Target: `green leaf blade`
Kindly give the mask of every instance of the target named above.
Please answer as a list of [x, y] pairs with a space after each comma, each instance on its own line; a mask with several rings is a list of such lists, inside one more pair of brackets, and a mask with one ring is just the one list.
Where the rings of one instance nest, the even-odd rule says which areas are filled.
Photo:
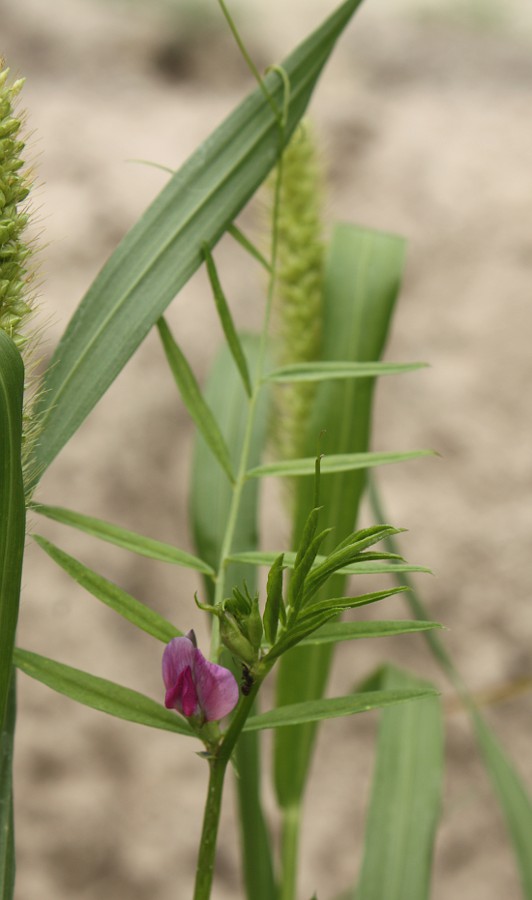
[[18, 669], [37, 681], [81, 704], [131, 722], [192, 737], [193, 732], [188, 724], [176, 714], [141, 693], [29, 651], [15, 648], [14, 655], [14, 662]]
[[334, 361], [317, 361], [287, 365], [271, 371], [265, 377], [265, 381], [278, 383], [307, 382], [356, 378], [373, 378], [385, 375], [395, 375], [419, 370], [426, 367], [426, 363], [391, 363], [375, 361], [370, 362]]
[[[481, 714], [464, 684], [463, 680], [444, 644], [435, 633], [426, 632], [425, 638], [434, 657], [462, 700], [471, 720], [479, 748], [505, 818], [521, 879], [525, 898], [532, 897], [532, 799], [528, 789], [508, 754], [504, 750], [495, 734]], [[397, 580], [411, 588], [405, 597], [411, 612], [421, 621], [429, 620], [429, 611], [410, 580], [403, 574], [398, 574]], [[379, 519], [384, 515], [379, 494], [372, 479], [370, 483], [370, 498], [375, 517]], [[386, 538], [391, 550], [397, 549], [393, 537]]]
[[[434, 455], [434, 451], [428, 450], [421, 450], [417, 451], [397, 452], [372, 452], [337, 454], [322, 457], [321, 466], [322, 475], [362, 470], [388, 464], [398, 463]], [[284, 477], [305, 476], [314, 475], [315, 467], [315, 457], [303, 458], [274, 462], [254, 467], [248, 470], [247, 477], [252, 478], [271, 476]]]
[[436, 827], [441, 812], [443, 773], [443, 717], [441, 705], [432, 686], [399, 670], [386, 666], [377, 681], [380, 690], [426, 689], [429, 693], [422, 702], [409, 704], [400, 709], [392, 708], [383, 711], [379, 733], [376, 765], [369, 811], [367, 819], [363, 862], [356, 894], [358, 900], [429, 900], [431, 867]]
[[211, 577], [215, 574], [214, 569], [205, 562], [197, 557], [171, 545], [143, 536], [111, 523], [64, 508], [35, 503], [31, 508], [39, 514], [50, 519], [75, 528], [114, 545], [146, 557], [156, 560], [193, 569]]
[[[383, 352], [401, 280], [405, 253], [405, 242], [396, 236], [342, 224], [335, 227], [325, 268], [322, 361], [372, 362], [379, 359]], [[307, 455], [313, 454], [316, 435], [325, 430], [324, 451], [329, 454], [367, 453], [370, 445], [371, 418], [375, 379], [329, 380], [319, 385], [312, 418], [308, 425]], [[279, 729], [275, 735], [275, 784], [278, 800], [283, 809], [297, 808], [302, 800], [317, 727], [310, 723], [293, 729]], [[297, 647], [281, 659], [279, 667], [277, 694], [279, 704], [320, 697], [325, 689], [332, 656], [332, 645]], [[334, 526], [336, 541], [341, 540], [353, 530], [368, 470], [361, 469], [325, 475], [321, 482], [321, 502], [324, 508], [322, 523]], [[296, 482], [297, 506], [294, 545], [297, 540], [309, 509], [314, 505], [311, 478], [301, 478]], [[344, 583], [338, 572], [323, 590], [326, 597], [344, 593]]]
[[[245, 886], [248, 900], [272, 900], [276, 894], [272, 846], [261, 798], [261, 749], [257, 734], [251, 732], [240, 736], [235, 751], [235, 761], [239, 776], [236, 783], [239, 811], [241, 844]], [[203, 558], [214, 567], [218, 566], [231, 504], [231, 487], [202, 437], [198, 435], [194, 455], [191, 500], [192, 522], [196, 547]], [[249, 406], [243, 384], [228, 348], [224, 346], [216, 357], [206, 385], [205, 395], [212, 408], [217, 410], [221, 429], [229, 448], [233, 465], [238, 465], [246, 430], [246, 424]], [[258, 481], [251, 480], [243, 487], [239, 513], [234, 533], [233, 548], [253, 553], [258, 544]], [[262, 388], [258, 401], [250, 446], [250, 461], [259, 462], [266, 440], [266, 424], [268, 417], [268, 391]], [[245, 560], [234, 560], [227, 568], [226, 583], [233, 586], [247, 584], [252, 594], [256, 591], [257, 573]], [[254, 336], [247, 335], [240, 338], [250, 369], [255, 368], [260, 341]], [[214, 600], [214, 583], [208, 580], [205, 585], [208, 598]], [[230, 658], [222, 661], [230, 667], [235, 665]]]
[[[407, 563], [382, 564], [374, 562], [361, 562], [340, 568], [336, 574], [343, 575], [360, 574], [364, 575], [373, 574], [388, 574], [392, 575], [406, 573], [416, 573], [433, 574], [429, 568]], [[257, 551], [232, 552], [228, 558], [232, 562], [255, 566], [271, 566], [279, 555], [279, 552]], [[284, 565], [289, 569], [294, 567], [296, 555], [294, 552], [284, 552]], [[316, 566], [324, 561], [326, 557], [318, 555], [315, 560]]]
[[[172, 300], [202, 262], [201, 244], [214, 245], [277, 162], [280, 139], [278, 121], [258, 87], [232, 112], [174, 176], [117, 248], [93, 283], [68, 326], [47, 371], [39, 409], [42, 426], [34, 457], [34, 467], [40, 476], [97, 403]], [[362, 0], [347, 0], [282, 63], [291, 84], [290, 104], [283, 139], [286, 144], [304, 112], [320, 74], [340, 34]], [[264, 81], [276, 103], [281, 104], [285, 87], [273, 71]]]
[[315, 722], [338, 717], [343, 717], [403, 702], [427, 697], [436, 694], [434, 690], [414, 689], [412, 690], [394, 690], [372, 691], [341, 697], [309, 701], [278, 707], [268, 712], [248, 718], [243, 731], [252, 731], [285, 727]]
[[218, 314], [230, 352], [239, 372], [248, 397], [252, 396], [252, 387], [246, 359], [238, 334], [235, 328], [228, 304], [220, 282], [212, 255], [207, 244], [202, 247], [205, 257], [207, 270]]
[[470, 708], [477, 741], [488, 773], [498, 798], [507, 826], [517, 860], [525, 900], [532, 897], [532, 799], [521, 777], [500, 744], [499, 740], [478, 711]]
[[21, 458], [22, 448], [22, 404], [24, 385], [24, 369], [20, 353], [11, 339], [0, 328], [0, 628], [1, 642], [0, 665], [0, 730], [6, 713], [12, 674], [12, 655], [18, 616], [25, 535], [25, 499]]
[[36, 542], [70, 577], [98, 599], [134, 625], [162, 642], [166, 643], [183, 633], [160, 615], [102, 576], [85, 566], [79, 561], [39, 535], [33, 534], [33, 538]]
[[212, 411], [204, 399], [190, 367], [174, 338], [164, 319], [162, 317], [157, 324], [158, 329], [168, 362], [184, 403], [200, 432], [216, 458], [224, 470], [230, 482], [234, 482], [234, 476], [229, 451]]
[[14, 824], [13, 801], [13, 751], [16, 709], [15, 673], [13, 669], [3, 726], [0, 730], [0, 897], [4, 900], [12, 900], [14, 892], [15, 872]]
[[439, 629], [444, 627], [439, 623], [429, 621], [405, 620], [380, 620], [374, 621], [338, 622], [325, 624], [302, 642], [303, 644], [314, 645], [347, 641], [361, 639], [386, 637], [412, 633], [416, 633], [434, 629]]

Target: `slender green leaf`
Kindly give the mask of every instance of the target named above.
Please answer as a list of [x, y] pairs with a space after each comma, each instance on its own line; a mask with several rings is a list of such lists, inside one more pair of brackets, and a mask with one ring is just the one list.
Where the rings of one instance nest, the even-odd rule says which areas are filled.
[[[322, 474], [349, 472], [366, 469], [387, 464], [403, 462], [434, 454], [431, 450], [400, 452], [373, 452], [338, 454], [323, 457], [321, 464]], [[315, 465], [315, 457], [287, 460], [264, 464], [248, 469], [247, 477], [262, 477], [267, 476], [288, 477], [314, 475]]]
[[11, 339], [0, 328], [0, 652], [0, 731], [5, 716], [12, 674], [12, 658], [18, 615], [22, 567], [25, 537], [25, 504], [21, 457], [22, 433], [22, 404], [24, 381], [24, 369], [20, 353]]
[[15, 648], [14, 655], [14, 664], [24, 673], [54, 690], [82, 704], [110, 715], [136, 723], [189, 736], [193, 735], [190, 726], [173, 711], [166, 709], [163, 705], [136, 691], [26, 650]]
[[[365, 549], [382, 540], [387, 535], [398, 531], [390, 526], [376, 526], [370, 529], [364, 529], [351, 535], [320, 564], [310, 573], [305, 586], [305, 598], [307, 602], [329, 578], [345, 566], [354, 564], [356, 560], [361, 558]], [[372, 552], [371, 557], [375, 559], [390, 558], [384, 554]]]
[[[443, 718], [441, 704], [436, 696], [427, 696], [420, 702], [412, 703], [401, 709], [390, 708], [383, 712], [380, 726], [371, 800], [367, 819], [362, 868], [356, 894], [358, 900], [428, 900], [432, 860], [437, 821], [441, 812], [443, 772]], [[381, 673], [378, 682], [381, 690], [434, 690], [433, 686], [388, 665]]]
[[[373, 562], [365, 562], [363, 558], [360, 563], [355, 563], [338, 570], [336, 574], [340, 575], [363, 574], [391, 574], [413, 572], [432, 574], [430, 568], [403, 563], [381, 564]], [[255, 566], [271, 566], [279, 555], [279, 552], [255, 551], [242, 551], [244, 552], [233, 553], [228, 557], [231, 562], [247, 564]], [[294, 567], [296, 555], [294, 552], [285, 552], [284, 557], [284, 565], [289, 569]], [[318, 555], [315, 561], [316, 566], [324, 561], [326, 557]], [[395, 553], [392, 558], [396, 557]]]
[[326, 536], [330, 533], [330, 529], [326, 529], [314, 537], [299, 563], [296, 561], [289, 587], [289, 603], [290, 609], [289, 618], [297, 616], [306, 590], [307, 578], [314, 563], [319, 548], [323, 542]]
[[283, 601], [283, 584], [284, 554], [280, 553], [274, 561], [268, 574], [266, 592], [266, 600], [263, 618], [264, 632], [266, 640], [270, 645], [274, 643], [276, 638], [279, 620], [284, 622], [285, 616]]
[[334, 607], [326, 609], [319, 610], [297, 620], [285, 631], [280, 636], [267, 655], [267, 658], [270, 663], [284, 654], [290, 649], [302, 642], [315, 631], [323, 626], [331, 619], [338, 615], [338, 610]]
[[32, 509], [47, 518], [78, 529], [100, 539], [130, 551], [146, 557], [196, 570], [208, 576], [214, 576], [214, 570], [205, 562], [197, 557], [171, 545], [151, 539], [102, 520], [60, 507], [34, 503]]
[[[195, 544], [202, 557], [213, 570], [217, 569], [231, 504], [232, 488], [218, 466], [209, 447], [202, 436], [198, 435], [194, 452], [191, 491], [191, 513]], [[215, 360], [205, 388], [205, 396], [211, 407], [217, 410], [221, 431], [229, 449], [233, 469], [238, 465], [245, 434], [249, 402], [228, 348], [224, 346]], [[258, 500], [258, 481], [250, 480], [243, 488], [233, 544], [235, 552], [255, 552], [258, 540], [257, 504]], [[266, 425], [268, 413], [268, 396], [266, 391], [262, 391], [258, 402], [250, 449], [250, 459], [253, 465], [259, 460], [266, 440]], [[256, 574], [245, 560], [228, 566], [225, 582], [231, 586], [241, 586], [246, 581], [252, 594], [255, 590]], [[259, 347], [258, 338], [248, 336], [240, 338], [250, 369], [254, 367]], [[212, 582], [205, 585], [211, 600], [213, 596]]]
[[264, 380], [271, 382], [321, 381], [338, 379], [361, 378], [371, 378], [386, 375], [393, 375], [417, 370], [426, 367], [426, 363], [397, 363], [375, 362], [329, 361], [316, 361], [287, 365], [268, 372]]
[[414, 689], [410, 690], [394, 690], [372, 691], [335, 698], [310, 701], [278, 707], [268, 712], [249, 718], [244, 727], [244, 731], [251, 731], [290, 726], [350, 715], [434, 695], [435, 691], [431, 689]]
[[15, 670], [13, 670], [3, 727], [0, 731], [0, 897], [4, 900], [12, 900], [14, 890], [15, 874], [15, 857], [12, 774], [14, 734], [16, 714]]
[[423, 622], [415, 620], [400, 620], [392, 621], [381, 620], [373, 621], [337, 622], [326, 624], [305, 639], [304, 643], [309, 645], [314, 644], [335, 643], [357, 639], [386, 637], [410, 633], [415, 633], [426, 630], [442, 628], [441, 624], [428, 621]]
[[227, 475], [230, 481], [234, 480], [229, 451], [212, 411], [204, 399], [194, 375], [188, 363], [173, 337], [164, 319], [160, 318], [157, 324], [167, 359], [181, 394], [183, 401], [201, 434]]
[[[242, 734], [236, 746], [237, 790], [245, 886], [248, 900], [272, 900], [276, 895], [272, 848], [261, 800], [260, 766], [260, 748], [257, 733]], [[192, 521], [197, 551], [214, 567], [218, 566], [231, 503], [231, 488], [203, 439], [198, 435], [194, 455], [191, 500]], [[215, 361], [205, 389], [205, 395], [212, 408], [216, 409], [222, 432], [228, 445], [234, 468], [238, 466], [245, 434], [248, 411], [248, 400], [240, 377], [227, 347], [223, 347]], [[233, 544], [235, 550], [254, 551], [258, 540], [258, 480], [250, 480], [243, 488]], [[268, 416], [268, 392], [264, 389], [259, 397], [250, 447], [250, 462], [258, 464], [266, 439], [266, 424]], [[227, 567], [226, 582], [229, 588], [246, 583], [252, 595], [257, 588], [256, 571], [245, 561], [236, 560]], [[255, 369], [259, 343], [257, 338], [248, 336], [240, 340], [251, 370]], [[211, 601], [214, 595], [214, 584], [209, 580], [204, 586]], [[228, 658], [223, 661], [239, 675], [232, 660]]]
[[271, 272], [271, 266], [269, 262], [258, 249], [236, 225], [233, 223], [227, 227], [227, 231], [251, 256], [265, 268], [267, 272]]
[[499, 740], [478, 711], [470, 710], [477, 740], [482, 756], [505, 818], [517, 859], [525, 900], [532, 898], [532, 799], [521, 777], [500, 744]]
[[219, 279], [214, 260], [207, 244], [202, 247], [205, 257], [207, 270], [220, 321], [231, 353], [241, 377], [247, 394], [251, 398], [252, 388], [246, 358], [239, 338]]
[[[435, 658], [461, 698], [472, 722], [479, 748], [506, 820], [520, 874], [526, 900], [532, 897], [532, 800], [528, 790], [510, 758], [505, 752], [498, 739], [477, 708], [444, 644], [435, 633], [426, 633], [425, 638]], [[410, 588], [405, 597], [412, 613], [422, 622], [429, 619], [428, 610], [412, 583], [402, 572], [396, 576], [398, 582]], [[379, 519], [383, 514], [382, 504], [373, 478], [370, 482], [370, 500], [375, 517]], [[392, 551], [397, 549], [393, 535], [385, 540]]]
[[[305, 110], [321, 72], [337, 40], [361, 1], [347, 0], [282, 63], [290, 83], [290, 100], [286, 124], [281, 137], [278, 121], [260, 88], [256, 88], [196, 151], [168, 183], [117, 248], [88, 291], [66, 331], [48, 368], [40, 404], [42, 431], [35, 452], [35, 467], [42, 473], [99, 400], [174, 297], [202, 263], [201, 245], [206, 241], [212, 248], [276, 163], [281, 143], [287, 143]], [[266, 88], [279, 106], [282, 102], [286, 87], [274, 71], [265, 77]]]
[[396, 586], [389, 589], [365, 594], [353, 597], [328, 598], [317, 602], [308, 604], [301, 613], [301, 619], [303, 622], [307, 615], [311, 615], [334, 608], [338, 612], [345, 610], [350, 609], [380, 601], [408, 589], [403, 587]]
[[183, 634], [177, 628], [153, 610], [134, 598], [112, 582], [90, 569], [74, 558], [41, 536], [34, 534], [32, 536], [39, 546], [62, 568], [78, 583], [98, 599], [114, 610], [137, 627], [161, 641], [168, 643], [173, 638]]
[[[404, 261], [404, 243], [399, 237], [339, 224], [334, 231], [325, 270], [322, 340], [322, 361], [374, 362], [382, 355], [399, 286]], [[317, 435], [326, 431], [322, 449], [330, 455], [364, 453], [369, 450], [372, 403], [375, 379], [329, 380], [319, 385], [311, 419], [308, 424], [306, 451], [309, 457], [313, 454]], [[285, 809], [297, 807], [301, 802], [314, 743], [315, 725], [309, 724], [293, 729], [280, 729], [275, 736], [275, 784], [279, 803]], [[320, 645], [296, 648], [281, 658], [277, 686], [277, 704], [282, 705], [303, 699], [310, 700], [322, 696], [327, 681], [333, 645]], [[323, 477], [321, 486], [322, 524], [335, 527], [334, 536], [325, 549], [329, 551], [354, 529], [367, 471], [360, 469]], [[293, 540], [295, 547], [308, 511], [314, 504], [312, 479], [303, 477], [296, 482], [296, 523]], [[335, 575], [322, 590], [324, 597], [339, 596], [345, 592], [343, 577]]]

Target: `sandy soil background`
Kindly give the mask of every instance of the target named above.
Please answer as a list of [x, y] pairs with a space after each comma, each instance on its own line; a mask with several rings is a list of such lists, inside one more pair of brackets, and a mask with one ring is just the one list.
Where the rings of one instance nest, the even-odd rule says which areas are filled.
[[[433, 617], [447, 624], [446, 642], [473, 691], [530, 679], [532, 494], [531, 467], [532, 186], [530, 105], [532, 84], [532, 13], [526, 2], [400, 2], [372, 0], [358, 13], [329, 66], [311, 107], [329, 172], [329, 216], [404, 234], [409, 242], [408, 272], [387, 356], [390, 360], [427, 359], [431, 370], [384, 382], [379, 389], [374, 448], [435, 447], [442, 458], [387, 469], [382, 475], [391, 520], [409, 529], [403, 545], [408, 558], [432, 567], [438, 576], [421, 583]], [[50, 354], [83, 292], [122, 236], [165, 182], [164, 173], [126, 160], [147, 159], [176, 168], [244, 94], [251, 83], [235, 50], [206, 1], [200, 9], [119, 2], [0, 0], [0, 48], [15, 73], [27, 76], [24, 99], [37, 167], [42, 310], [48, 324], [44, 353]], [[187, 741], [113, 720], [77, 706], [21, 676], [16, 775], [18, 900], [165, 900], [190, 897], [206, 773]], [[45, 477], [38, 495], [42, 501], [67, 505], [192, 550], [185, 514], [192, 433], [154, 337], [150, 337]], [[29, 545], [19, 644], [160, 697], [160, 648], [85, 594]], [[500, 815], [462, 713], [448, 715], [445, 806], [436, 852], [433, 900], [518, 898], [518, 881]], [[355, 880], [377, 718], [369, 715], [331, 723], [321, 737], [312, 776], [304, 834], [301, 897], [328, 900]], [[149, 563], [40, 521], [33, 526], [183, 627], [205, 629], [192, 603], [195, 575]], [[328, 0], [249, 0], [235, 9], [259, 65], [278, 60], [334, 7]], [[199, 377], [204, 378], [220, 335], [204, 276], [200, 273], [173, 304], [169, 316]], [[418, 638], [339, 649], [330, 694], [345, 692], [369, 669], [388, 657], [432, 678], [449, 692]], [[219, 255], [224, 284], [242, 325], [254, 328], [261, 317], [261, 279], [253, 265], [225, 241]], [[490, 708], [489, 717], [532, 789], [530, 692]], [[231, 788], [223, 812], [216, 900], [242, 896]], [[386, 608], [390, 617], [404, 613], [399, 598]]]

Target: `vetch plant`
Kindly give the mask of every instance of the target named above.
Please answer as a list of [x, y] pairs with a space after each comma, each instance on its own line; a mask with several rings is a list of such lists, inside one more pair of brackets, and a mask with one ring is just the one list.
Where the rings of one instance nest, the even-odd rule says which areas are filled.
[[[347, 0], [279, 65], [259, 75], [223, 2], [218, 3], [258, 84], [168, 183], [114, 252], [81, 301], [47, 368], [31, 416], [34, 435], [23, 470], [24, 320], [29, 312], [25, 246], [22, 242], [27, 185], [20, 160], [19, 122], [12, 109], [19, 81], [9, 87], [6, 72], [0, 77], [0, 515], [1, 659], [0, 882], [2, 900], [13, 900], [15, 853], [11, 768], [15, 722], [15, 667], [75, 701], [117, 717], [199, 741], [209, 774], [193, 900], [211, 897], [223, 790], [230, 761], [236, 769], [244, 891], [248, 900], [294, 900], [298, 896], [299, 844], [303, 805], [318, 723], [376, 708], [383, 710], [362, 863], [356, 886], [356, 900], [423, 900], [429, 896], [432, 851], [440, 811], [443, 762], [443, 717], [435, 689], [418, 676], [384, 664], [358, 687], [337, 698], [325, 696], [332, 652], [339, 642], [421, 632], [453, 682], [471, 715], [478, 741], [508, 821], [526, 896], [532, 893], [532, 808], [526, 792], [458, 676], [419, 598], [406, 582], [409, 572], [425, 570], [404, 560], [395, 543], [399, 528], [386, 524], [374, 483], [372, 494], [376, 523], [360, 529], [356, 520], [370, 468], [417, 459], [430, 451], [370, 450], [375, 379], [420, 369], [420, 364], [380, 362], [399, 289], [405, 248], [402, 239], [346, 224], [335, 226], [329, 243], [324, 242], [312, 141], [300, 122], [325, 63], [360, 2]], [[95, 517], [46, 503], [37, 494], [41, 477], [151, 330], [156, 328], [172, 377], [198, 432], [191, 479], [191, 527], [196, 547], [195, 555]], [[28, 505], [32, 512], [139, 555], [197, 572], [196, 603], [210, 618], [211, 648], [200, 650], [194, 637], [39, 534], [31, 538], [71, 578], [103, 603], [162, 644], [162, 691], [157, 699], [24, 649], [14, 648]], [[173, 298], [201, 265], [205, 265], [225, 340], [204, 391], [163, 315]], [[242, 336], [222, 287], [213, 252], [223, 234], [230, 233], [266, 273], [268, 281], [261, 334]], [[266, 553], [259, 543], [259, 482], [272, 476], [291, 480], [291, 545]], [[270, 249], [264, 256], [234, 220], [273, 171]], [[281, 836], [278, 856], [261, 799], [261, 731], [274, 729], [273, 776]], [[342, 621], [342, 613], [385, 600], [403, 593], [416, 618], [410, 620]], [[262, 684], [271, 676], [276, 696], [272, 709], [264, 710]], [[353, 585], [360, 574], [379, 578], [372, 592], [360, 592]], [[179, 626], [188, 628], [186, 607], [179, 607]], [[269, 451], [272, 429], [276, 456]]]

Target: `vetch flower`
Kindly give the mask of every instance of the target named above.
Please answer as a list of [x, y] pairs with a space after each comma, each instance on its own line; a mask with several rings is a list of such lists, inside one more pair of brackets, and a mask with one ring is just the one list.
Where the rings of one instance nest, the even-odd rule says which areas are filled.
[[197, 647], [194, 632], [190, 631], [186, 636], [172, 639], [166, 647], [163, 654], [162, 667], [163, 680], [166, 688], [165, 701], [166, 708], [175, 709], [188, 718], [196, 718], [202, 722], [220, 720], [233, 710], [238, 701], [239, 695], [238, 685], [232, 673], [222, 666], [207, 661]]

